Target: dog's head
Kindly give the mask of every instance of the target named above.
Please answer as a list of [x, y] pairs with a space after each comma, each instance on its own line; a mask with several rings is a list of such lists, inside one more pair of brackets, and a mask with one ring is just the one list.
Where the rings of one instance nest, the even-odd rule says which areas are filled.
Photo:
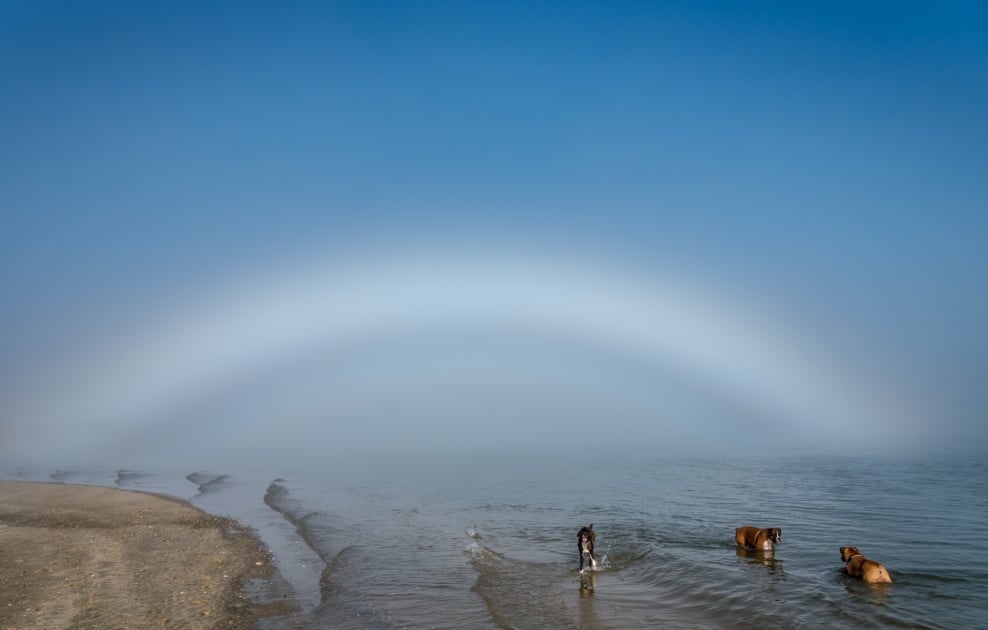
[[856, 547], [840, 547], [841, 559], [842, 561], [847, 562], [855, 555], [860, 555], [860, 553]]
[[767, 530], [770, 539], [773, 543], [777, 544], [781, 543], [781, 528], [771, 528]]

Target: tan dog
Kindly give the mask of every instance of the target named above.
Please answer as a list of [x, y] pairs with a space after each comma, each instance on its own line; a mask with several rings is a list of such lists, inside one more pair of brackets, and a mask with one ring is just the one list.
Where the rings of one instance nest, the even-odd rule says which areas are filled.
[[845, 563], [845, 572], [849, 575], [853, 577], [859, 578], [868, 583], [892, 583], [891, 578], [885, 566], [862, 555], [856, 547], [840, 547], [841, 558]]
[[775, 528], [761, 529], [751, 526], [743, 526], [736, 529], [735, 540], [737, 545], [747, 548], [768, 551], [774, 550], [774, 545], [781, 543], [781, 528]]

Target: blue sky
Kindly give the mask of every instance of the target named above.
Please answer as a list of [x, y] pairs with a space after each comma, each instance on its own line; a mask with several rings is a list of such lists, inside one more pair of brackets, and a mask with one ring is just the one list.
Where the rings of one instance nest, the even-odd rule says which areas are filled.
[[[141, 341], [160, 339], [165, 329], [204, 330], [182, 314], [221, 311], [240, 300], [259, 305], [269, 287], [436, 257], [448, 268], [497, 267], [522, 282], [519, 260], [538, 268], [543, 290], [560, 260], [569, 271], [557, 277], [580, 294], [583, 270], [643, 279], [618, 300], [674, 284], [721, 306], [715, 339], [746, 317], [771, 330], [778, 319], [799, 348], [829, 350], [828, 364], [894, 399], [957, 442], [984, 437], [988, 254], [988, 11], [979, 3], [463, 3], [0, 3], [0, 183], [4, 209], [0, 245], [1, 337], [5, 427], [12, 432], [53, 398], [75, 407], [62, 382], [84, 391], [91, 371], [116, 360], [134, 374], [153, 373], [154, 354], [135, 365], [118, 358]], [[628, 352], [609, 346], [642, 391], [690, 369], [701, 407], [720, 397], [720, 386], [707, 385], [706, 364], [635, 368]], [[269, 401], [278, 400], [288, 374], [307, 362], [262, 354], [250, 359]], [[562, 345], [581, 348], [587, 366], [600, 360], [595, 342], [634, 319], [630, 305], [609, 326], [597, 321]], [[508, 384], [498, 394], [479, 378], [459, 387], [485, 401], [512, 398]], [[384, 369], [396, 360], [384, 352], [369, 388], [388, 391], [398, 377]], [[413, 345], [376, 332], [348, 352]], [[490, 371], [531, 360], [528, 343], [490, 364]], [[595, 385], [602, 401], [619, 394], [595, 372], [572, 377]], [[554, 427], [568, 411], [545, 412], [545, 400], [525, 411]], [[328, 351], [314, 362], [325, 367], [344, 355]], [[375, 291], [388, 283], [359, 271]], [[353, 418], [396, 412], [366, 408]], [[684, 318], [694, 307], [670, 299]], [[159, 407], [127, 414], [162, 417]], [[400, 314], [415, 307], [407, 301], [393, 304]], [[451, 301], [464, 292], [446, 281]], [[444, 359], [460, 366], [474, 354]], [[463, 280], [479, 297], [484, 287]], [[560, 350], [546, 341], [546, 358]]]

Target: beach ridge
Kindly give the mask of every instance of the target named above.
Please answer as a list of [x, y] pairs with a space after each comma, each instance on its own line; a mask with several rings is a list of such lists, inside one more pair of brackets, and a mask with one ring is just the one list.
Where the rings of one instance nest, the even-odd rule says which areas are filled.
[[179, 499], [132, 490], [48, 482], [0, 481], [0, 630], [71, 627], [76, 628], [134, 627], [251, 628], [259, 618], [290, 613], [289, 605], [269, 596], [260, 601], [246, 591], [247, 583], [274, 583], [278, 575], [270, 554], [255, 534], [233, 519], [211, 515]]

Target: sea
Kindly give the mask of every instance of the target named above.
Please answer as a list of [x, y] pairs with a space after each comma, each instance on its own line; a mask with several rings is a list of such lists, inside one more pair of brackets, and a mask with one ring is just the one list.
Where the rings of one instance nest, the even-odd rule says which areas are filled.
[[[387, 455], [335, 457], [319, 462], [179, 469], [105, 466], [53, 469], [19, 467], [0, 471], [3, 478], [101, 485], [163, 494], [183, 499], [213, 514], [230, 516], [253, 528], [272, 552], [280, 577], [280, 590], [256, 588], [257, 597], [283, 597], [295, 603], [296, 613], [262, 622], [260, 628], [493, 628], [810, 628], [833, 627], [988, 629], [988, 456], [874, 456], [767, 452], [734, 456], [573, 454], [505, 454]], [[844, 574], [839, 547], [856, 546], [865, 555], [887, 565], [892, 585], [867, 585]], [[734, 529], [741, 525], [782, 528], [782, 542], [772, 553], [736, 549]], [[598, 567], [580, 574], [576, 537], [579, 527], [594, 524]]]

